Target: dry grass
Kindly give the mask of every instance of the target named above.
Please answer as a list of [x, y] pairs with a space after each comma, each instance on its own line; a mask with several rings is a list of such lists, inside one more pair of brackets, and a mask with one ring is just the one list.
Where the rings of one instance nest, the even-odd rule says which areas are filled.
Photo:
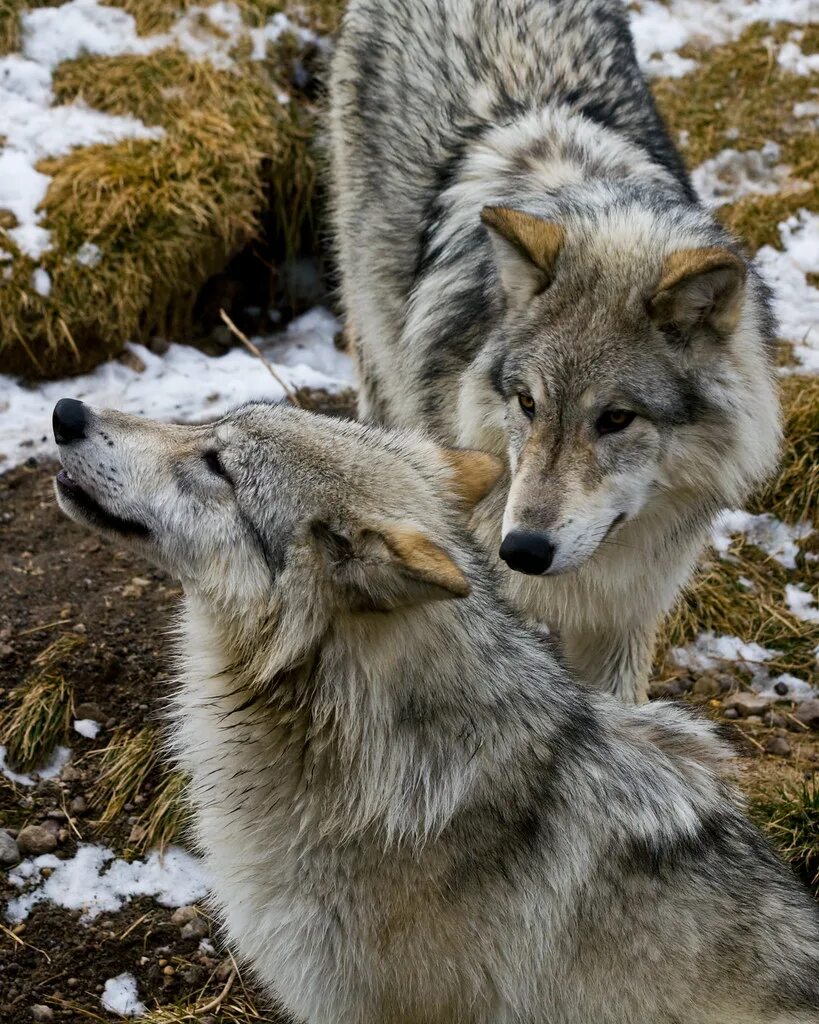
[[140, 851], [162, 848], [182, 837], [190, 820], [191, 811], [186, 799], [187, 780], [181, 772], [166, 770], [160, 784], [154, 792], [147, 808], [140, 817], [136, 827], [139, 837], [136, 845]]
[[819, 885], [819, 785], [813, 774], [810, 779], [804, 780], [799, 789], [783, 789], [777, 799], [752, 804], [751, 812], [779, 848], [781, 853], [811, 887]]
[[120, 815], [126, 804], [131, 803], [141, 794], [146, 784], [159, 765], [161, 752], [156, 730], [148, 726], [135, 733], [127, 729], [118, 730], [103, 753], [95, 791], [95, 799], [103, 808], [99, 821], [100, 828], [107, 826]]
[[[722, 208], [719, 216], [755, 250], [764, 244], [781, 246], [777, 225], [802, 207], [819, 209], [819, 146], [811, 118], [795, 118], [792, 113], [795, 103], [816, 98], [819, 74], [800, 76], [786, 72], [776, 62], [776, 49], [797, 26], [759, 23], [748, 28], [737, 41], [705, 51], [690, 47], [680, 52], [697, 60], [697, 67], [683, 78], [654, 81], [652, 90], [673, 133], [688, 132], [688, 140], [683, 152], [689, 167], [694, 167], [729, 147], [744, 150], [759, 149], [769, 139], [781, 146], [781, 162], [790, 166], [792, 178], [808, 185], [768, 196], [750, 195]], [[801, 46], [804, 53], [819, 51], [819, 26], [798, 26], [804, 33]]]
[[[9, 277], [0, 277], [0, 370], [46, 376], [80, 371], [117, 352], [126, 339], [144, 340], [154, 334], [183, 341], [193, 334], [195, 302], [203, 284], [260, 233], [262, 218], [273, 220], [268, 244], [284, 258], [313, 246], [312, 213], [317, 172], [312, 147], [314, 111], [310, 102], [294, 93], [288, 77], [297, 48], [292, 37], [284, 35], [266, 62], [239, 59], [234, 70], [217, 70], [208, 61], [194, 62], [174, 48], [149, 55], [111, 58], [86, 57], [59, 65], [54, 77], [55, 102], [79, 100], [111, 114], [131, 114], [166, 132], [159, 141], [131, 140], [116, 145], [81, 148], [64, 157], [41, 162], [40, 168], [53, 179], [44, 203], [44, 226], [53, 232], [54, 248], [41, 260], [52, 281], [51, 295], [42, 297], [32, 287], [33, 262], [18, 251], [6, 232], [0, 227], [0, 248], [14, 254]], [[97, 266], [84, 266], [75, 261], [78, 250], [87, 241], [98, 245], [103, 257]], [[136, 4], [146, 25], [154, 25], [168, 4]], [[291, 93], [291, 102], [282, 104], [276, 98], [282, 87]]]
[[12, 692], [11, 701], [0, 718], [0, 737], [7, 748], [8, 762], [18, 771], [27, 772], [43, 766], [48, 760], [57, 745], [66, 742], [73, 706], [73, 689], [65, 679], [62, 666], [68, 656], [86, 641], [81, 635], [66, 633], [60, 636], [38, 655], [33, 664], [33, 671], [27, 680]]

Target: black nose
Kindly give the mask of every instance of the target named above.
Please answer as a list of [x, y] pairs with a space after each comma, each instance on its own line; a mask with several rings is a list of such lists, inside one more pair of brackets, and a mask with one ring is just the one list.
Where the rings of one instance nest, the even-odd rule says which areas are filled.
[[54, 436], [58, 445], [67, 444], [84, 438], [87, 422], [87, 413], [86, 408], [82, 402], [72, 399], [61, 399], [55, 406], [52, 419]]
[[555, 547], [542, 534], [520, 531], [511, 531], [503, 540], [499, 552], [500, 556], [512, 570], [531, 575], [539, 575], [545, 572], [551, 565], [555, 552]]

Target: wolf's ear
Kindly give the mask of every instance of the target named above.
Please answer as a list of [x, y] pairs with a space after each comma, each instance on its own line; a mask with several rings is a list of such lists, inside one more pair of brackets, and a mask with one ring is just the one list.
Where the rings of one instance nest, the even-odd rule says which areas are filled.
[[481, 211], [481, 220], [488, 228], [493, 244], [497, 264], [503, 286], [512, 301], [522, 306], [550, 286], [554, 277], [558, 256], [565, 239], [564, 229], [558, 224], [507, 207], [487, 206]]
[[452, 471], [451, 477], [454, 490], [467, 510], [471, 510], [478, 502], [490, 492], [503, 473], [504, 466], [501, 460], [487, 453], [469, 449], [445, 449], [442, 453], [444, 459]]
[[312, 523], [312, 535], [334, 579], [350, 597], [351, 606], [358, 611], [390, 611], [429, 601], [467, 597], [471, 586], [462, 572], [446, 552], [415, 528], [392, 524], [358, 530], [351, 536], [340, 535], [323, 522]]
[[660, 281], [648, 304], [649, 314], [659, 327], [670, 332], [675, 339], [685, 341], [697, 328], [708, 326], [720, 335], [726, 335], [735, 328], [740, 314], [746, 273], [745, 264], [739, 256], [723, 248], [701, 248], [674, 252], [664, 262]]

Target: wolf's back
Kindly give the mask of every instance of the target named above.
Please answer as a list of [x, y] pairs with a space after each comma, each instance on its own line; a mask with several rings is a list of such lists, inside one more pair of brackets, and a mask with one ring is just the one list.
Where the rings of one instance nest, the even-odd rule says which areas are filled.
[[623, 134], [672, 171], [692, 195], [683, 164], [668, 138], [636, 62], [626, 12], [618, 0], [393, 0], [351, 0], [332, 67], [336, 115], [344, 118], [346, 144], [357, 174], [354, 186], [383, 211], [384, 241], [397, 248], [395, 265], [408, 266], [407, 245], [416, 253], [425, 226], [435, 217], [435, 199], [455, 176], [468, 143], [493, 127], [551, 103], [565, 106]]

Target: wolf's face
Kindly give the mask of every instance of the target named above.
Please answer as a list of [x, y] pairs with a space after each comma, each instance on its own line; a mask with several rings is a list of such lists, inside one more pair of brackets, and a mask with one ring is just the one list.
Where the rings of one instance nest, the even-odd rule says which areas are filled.
[[638, 516], [652, 497], [668, 489], [672, 466], [699, 451], [703, 460], [723, 442], [718, 426], [704, 444], [704, 426], [708, 426], [709, 395], [733, 369], [728, 338], [739, 319], [745, 279], [745, 264], [735, 253], [719, 247], [691, 248], [658, 256], [642, 243], [633, 254], [595, 250], [594, 239], [569, 240], [560, 226], [512, 211], [492, 208], [483, 212], [492, 234], [509, 303], [489, 374], [492, 387], [502, 401], [512, 481], [503, 519], [501, 557], [515, 570], [536, 575], [576, 570], [625, 523]]
[[447, 452], [414, 435], [398, 437], [354, 423], [338, 421], [280, 406], [257, 404], [244, 406], [213, 423], [197, 426], [164, 425], [111, 411], [95, 411], [74, 400], [62, 400], [54, 410], [54, 430], [63, 467], [55, 483], [60, 506], [72, 519], [132, 544], [228, 616], [291, 616], [307, 636], [339, 608], [383, 611], [426, 599], [466, 596], [470, 586], [445, 546], [459, 504], [472, 505], [493, 486], [502, 469], [496, 459], [478, 452]]

